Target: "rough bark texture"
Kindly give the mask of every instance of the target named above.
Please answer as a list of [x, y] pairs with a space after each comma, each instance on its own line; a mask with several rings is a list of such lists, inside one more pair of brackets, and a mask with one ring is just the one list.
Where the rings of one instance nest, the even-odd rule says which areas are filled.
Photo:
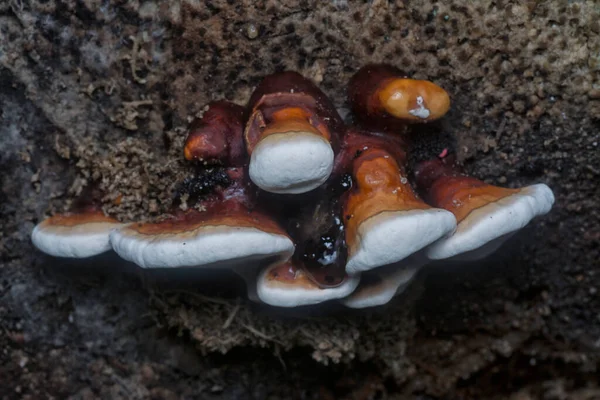
[[[0, 398], [199, 398], [359, 398], [400, 397], [437, 398], [590, 399], [599, 397], [600, 301], [599, 295], [600, 199], [600, 8], [595, 1], [424, 1], [235, 1], [5, 0], [0, 7]], [[453, 105], [447, 122], [459, 143], [460, 157], [472, 174], [493, 184], [514, 187], [540, 181], [550, 185], [558, 198], [554, 210], [511, 240], [490, 260], [466, 265], [442, 263], [427, 267], [409, 291], [385, 309], [369, 312], [277, 313], [195, 287], [174, 293], [176, 285], [155, 274], [139, 279], [136, 268], [107, 259], [68, 263], [41, 256], [30, 244], [29, 235], [35, 223], [49, 213], [63, 209], [92, 180], [105, 192], [104, 210], [123, 219], [155, 217], [170, 206], [173, 186], [191, 173], [182, 153], [183, 129], [209, 100], [223, 98], [243, 103], [261, 77], [275, 70], [294, 69], [315, 80], [342, 110], [346, 109], [344, 94], [349, 77], [364, 63], [390, 61], [415, 78], [432, 80], [451, 92]], [[228, 275], [215, 283], [230, 283], [234, 278]]]

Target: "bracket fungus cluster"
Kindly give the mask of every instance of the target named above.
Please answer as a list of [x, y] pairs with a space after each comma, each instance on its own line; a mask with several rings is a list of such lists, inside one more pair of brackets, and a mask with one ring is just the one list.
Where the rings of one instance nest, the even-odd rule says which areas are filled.
[[517, 189], [494, 187], [464, 173], [458, 164], [452, 146], [439, 121], [451, 107], [448, 92], [431, 82], [410, 79], [389, 65], [368, 65], [359, 70], [349, 83], [348, 96], [355, 123], [346, 125], [327, 96], [313, 83], [296, 72], [274, 73], [259, 83], [245, 108], [226, 101], [210, 102], [202, 117], [191, 122], [183, 153], [196, 172], [211, 181], [189, 197], [195, 206], [183, 212], [179, 208], [153, 222], [120, 222], [102, 213], [98, 205], [81, 207], [73, 212], [48, 218], [36, 226], [31, 236], [36, 248], [55, 257], [86, 258], [111, 250], [144, 269], [189, 267], [235, 270], [247, 283], [249, 299], [278, 307], [293, 307], [335, 300], [353, 309], [383, 305], [404, 289], [421, 267], [435, 260], [482, 258], [494, 251], [508, 238], [535, 218], [548, 212], [554, 201], [552, 192], [544, 183]]

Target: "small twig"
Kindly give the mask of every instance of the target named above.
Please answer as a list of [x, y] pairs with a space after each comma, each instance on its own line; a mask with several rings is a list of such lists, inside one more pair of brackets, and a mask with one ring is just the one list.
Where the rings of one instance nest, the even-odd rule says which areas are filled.
[[168, 293], [179, 294], [185, 294], [196, 298], [200, 300], [212, 303], [217, 304], [228, 306], [232, 306], [231, 302], [203, 295], [202, 294], [189, 291], [185, 290], [177, 290], [173, 291], [169, 291]]
[[238, 312], [240, 308], [240, 302], [238, 297], [237, 300], [237, 301], [235, 306], [230, 313], [230, 314], [227, 319], [224, 323], [222, 327], [223, 330], [228, 328], [234, 319]]
[[280, 362], [285, 371], [287, 371], [287, 366], [281, 355], [281, 348], [277, 343], [274, 347], [274, 353], [277, 358]]
[[160, 304], [160, 306], [164, 309], [168, 308], [168, 307], [167, 303], [158, 296], [157, 296], [153, 290], [149, 290], [150, 300], [155, 301]]
[[426, 373], [436, 378], [440, 376], [440, 373], [434, 368], [426, 363], [421, 361], [417, 359], [418, 360], [412, 360], [415, 365]]
[[241, 327], [242, 326], [255, 335], [265, 340], [271, 341], [277, 343], [281, 345], [283, 345], [283, 343], [271, 337], [270, 337], [263, 333], [259, 331], [250, 325], [243, 323], [241, 323]]
[[497, 131], [496, 130], [495, 139], [498, 141], [502, 134], [503, 134], [506, 124], [506, 118], [503, 118]]
[[586, 165], [586, 169], [591, 172], [595, 175], [600, 175], [600, 171], [595, 168], [591, 165], [587, 164], [589, 165]]
[[136, 67], [137, 59], [139, 51], [139, 42], [137, 38], [138, 37], [130, 36], [130, 40], [132, 40], [133, 44], [132, 55], [129, 61], [130, 61], [131, 72], [133, 77], [135, 81], [141, 84], [145, 84], [146, 80], [142, 78], [137, 75], [137, 69]]
[[132, 395], [133, 394], [131, 389], [130, 389], [125, 381], [116, 374], [112, 374], [111, 377], [111, 379], [115, 380], [126, 392], [128, 395]]
[[123, 105], [126, 107], [136, 107], [146, 105], [152, 105], [154, 100], [148, 99], [145, 100], [139, 100], [126, 102], [122, 102], [122, 106]]

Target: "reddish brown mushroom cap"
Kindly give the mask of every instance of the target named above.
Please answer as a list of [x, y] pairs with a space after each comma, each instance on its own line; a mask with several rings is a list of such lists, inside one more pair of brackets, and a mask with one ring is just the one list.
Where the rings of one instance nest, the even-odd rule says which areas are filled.
[[377, 93], [377, 97], [383, 109], [396, 118], [410, 122], [428, 122], [436, 120], [442, 117], [448, 112], [450, 105], [449, 94], [440, 87], [429, 81], [403, 78], [396, 78], [382, 83]]
[[346, 276], [344, 280], [334, 287], [322, 287], [315, 282], [298, 264], [291, 260], [274, 264], [264, 269], [259, 275], [257, 285], [257, 291], [259, 299], [267, 304], [280, 307], [295, 307], [305, 305], [317, 304], [325, 301], [342, 298], [347, 296], [354, 291], [360, 280], [359, 275], [351, 276]]
[[244, 134], [248, 153], [251, 155], [249, 169], [250, 178], [260, 188], [268, 192], [293, 194], [306, 192], [315, 189], [327, 180], [333, 168], [335, 150], [338, 146], [340, 137], [343, 133], [344, 126], [337, 112], [327, 97], [311, 82], [297, 73], [285, 72], [271, 75], [265, 78], [254, 92], [248, 106], [249, 113]]
[[186, 160], [198, 160], [210, 163], [219, 162], [231, 166], [241, 166], [246, 163], [247, 155], [243, 140], [243, 120], [244, 108], [235, 104], [225, 101], [216, 101], [208, 104], [202, 118], [194, 120], [190, 126], [184, 150]]
[[309, 105], [315, 115], [326, 123], [332, 134], [333, 147], [337, 149], [339, 142], [344, 131], [344, 124], [330, 99], [309, 79], [296, 72], [290, 71], [286, 71], [269, 75], [262, 80], [253, 93], [248, 104], [248, 120], [252, 113], [263, 106], [269, 107], [292, 106], [302, 104]]
[[163, 221], [148, 223], [132, 223], [112, 232], [110, 237], [113, 248], [122, 258], [134, 262], [143, 268], [160, 268], [194, 266], [234, 268], [244, 263], [249, 267], [266, 259], [287, 259], [294, 251], [294, 243], [274, 219], [256, 209], [243, 169], [239, 168], [229, 168], [227, 172], [231, 182], [226, 188], [216, 188], [213, 194], [204, 198], [199, 204], [203, 210], [178, 211]]
[[439, 241], [428, 249], [427, 254], [431, 259], [442, 259], [460, 255], [466, 258], [482, 258], [498, 248], [511, 234], [524, 227], [534, 217], [545, 214], [551, 209], [554, 199], [552, 191], [544, 183], [517, 189], [509, 189], [490, 185], [464, 174], [452, 156], [419, 162], [414, 171], [416, 185], [431, 205], [443, 208], [453, 213], [458, 221], [457, 229], [452, 235]]
[[335, 160], [334, 174], [338, 175], [352, 173], [353, 169], [353, 161], [366, 150], [373, 149], [383, 149], [388, 152], [389, 156], [401, 163], [406, 159], [405, 144], [404, 139], [400, 136], [358, 129], [355, 126], [348, 129], [343, 141], [342, 148]]
[[417, 256], [412, 256], [401, 262], [382, 267], [366, 272], [361, 275], [361, 281], [357, 289], [348, 296], [339, 302], [350, 308], [364, 308], [378, 306], [386, 304], [395, 296], [401, 293], [410, 283], [416, 274], [428, 261], [420, 254]]
[[344, 214], [346, 230], [346, 242], [348, 246], [348, 262], [345, 270], [351, 274], [360, 271], [364, 271], [402, 260], [455, 229], [456, 223], [454, 216], [447, 211], [430, 207], [416, 196], [403, 173], [397, 159], [387, 149], [394, 146], [393, 141], [381, 139], [378, 145], [373, 141], [370, 147], [365, 146], [364, 150], [352, 160], [352, 175], [354, 184], [344, 201]]
[[294, 244], [275, 222], [265, 215], [241, 209], [234, 204], [224, 203], [222, 207], [201, 212], [193, 210], [163, 221], [154, 223], [132, 223], [112, 232], [110, 237], [113, 248], [123, 258], [133, 262], [143, 268], [162, 268], [192, 266], [231, 267], [240, 263], [250, 263], [272, 257], [287, 258], [294, 252]]
[[389, 130], [399, 130], [407, 123], [421, 123], [437, 120], [446, 114], [450, 106], [450, 99], [448, 93], [440, 87], [429, 81], [409, 79], [396, 68], [389, 65], [367, 65], [359, 70], [351, 79], [348, 88], [348, 96], [352, 109], [358, 120], [366, 126]]
[[92, 209], [86, 211], [62, 214], [51, 217], [38, 224], [32, 232], [32, 241], [37, 248], [50, 255], [58, 257], [79, 258], [89, 257], [103, 253], [111, 249], [109, 238], [110, 231], [123, 225], [115, 219], [107, 216], [97, 209]]

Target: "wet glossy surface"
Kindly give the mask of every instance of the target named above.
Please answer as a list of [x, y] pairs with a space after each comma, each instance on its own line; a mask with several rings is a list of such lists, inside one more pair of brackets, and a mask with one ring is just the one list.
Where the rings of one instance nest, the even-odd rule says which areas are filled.
[[100, 210], [89, 208], [87, 211], [72, 213], [59, 214], [45, 220], [42, 224], [45, 226], [53, 226], [70, 227], [92, 223], [119, 223], [116, 219], [107, 216]]
[[415, 183], [427, 202], [433, 206], [445, 209], [453, 213], [459, 222], [476, 209], [515, 193], [519, 192], [519, 189], [513, 189], [503, 188], [487, 184], [480, 180], [464, 174], [452, 155], [447, 157], [437, 158], [419, 163], [415, 169]]
[[200, 188], [204, 191], [197, 204], [192, 203], [188, 204], [202, 210], [192, 209], [185, 212], [176, 207], [168, 219], [154, 223], [142, 223], [130, 225], [132, 229], [141, 234], [155, 235], [191, 232], [200, 227], [221, 225], [235, 227], [253, 227], [267, 232], [285, 235], [284, 231], [274, 219], [256, 207], [255, 188], [250, 185], [243, 168], [225, 168], [220, 170], [220, 178], [226, 185], [217, 184], [205, 186], [203, 182], [199, 183]]
[[346, 277], [345, 268], [347, 257], [347, 250], [345, 241], [344, 230], [342, 219], [338, 216], [339, 212], [333, 212], [331, 217], [333, 223], [329, 230], [321, 235], [316, 239], [311, 239], [304, 243], [299, 250], [299, 256], [303, 266], [310, 278], [322, 287], [334, 287], [343, 283]]
[[288, 71], [270, 75], [263, 79], [253, 93], [247, 107], [246, 125], [244, 135], [248, 152], [251, 153], [254, 147], [263, 136], [265, 128], [269, 126], [273, 121], [284, 121], [292, 119], [301, 119], [311, 126], [330, 142], [334, 151], [338, 151], [345, 126], [333, 104], [325, 94], [310, 80], [295, 72]]
[[406, 124], [386, 112], [383, 108], [377, 95], [377, 90], [381, 87], [382, 83], [388, 82], [392, 79], [406, 75], [396, 68], [386, 65], [378, 65], [368, 65], [360, 69], [351, 79], [348, 85], [348, 99], [354, 116], [359, 124], [368, 128], [372, 128], [399, 133], [403, 132]]
[[229, 166], [241, 166], [248, 160], [242, 138], [244, 108], [233, 103], [225, 101], [216, 101], [208, 104], [208, 110], [204, 112], [202, 118], [194, 120], [190, 126], [184, 150], [185, 158], [189, 160], [197, 159], [206, 162], [221, 162]]

